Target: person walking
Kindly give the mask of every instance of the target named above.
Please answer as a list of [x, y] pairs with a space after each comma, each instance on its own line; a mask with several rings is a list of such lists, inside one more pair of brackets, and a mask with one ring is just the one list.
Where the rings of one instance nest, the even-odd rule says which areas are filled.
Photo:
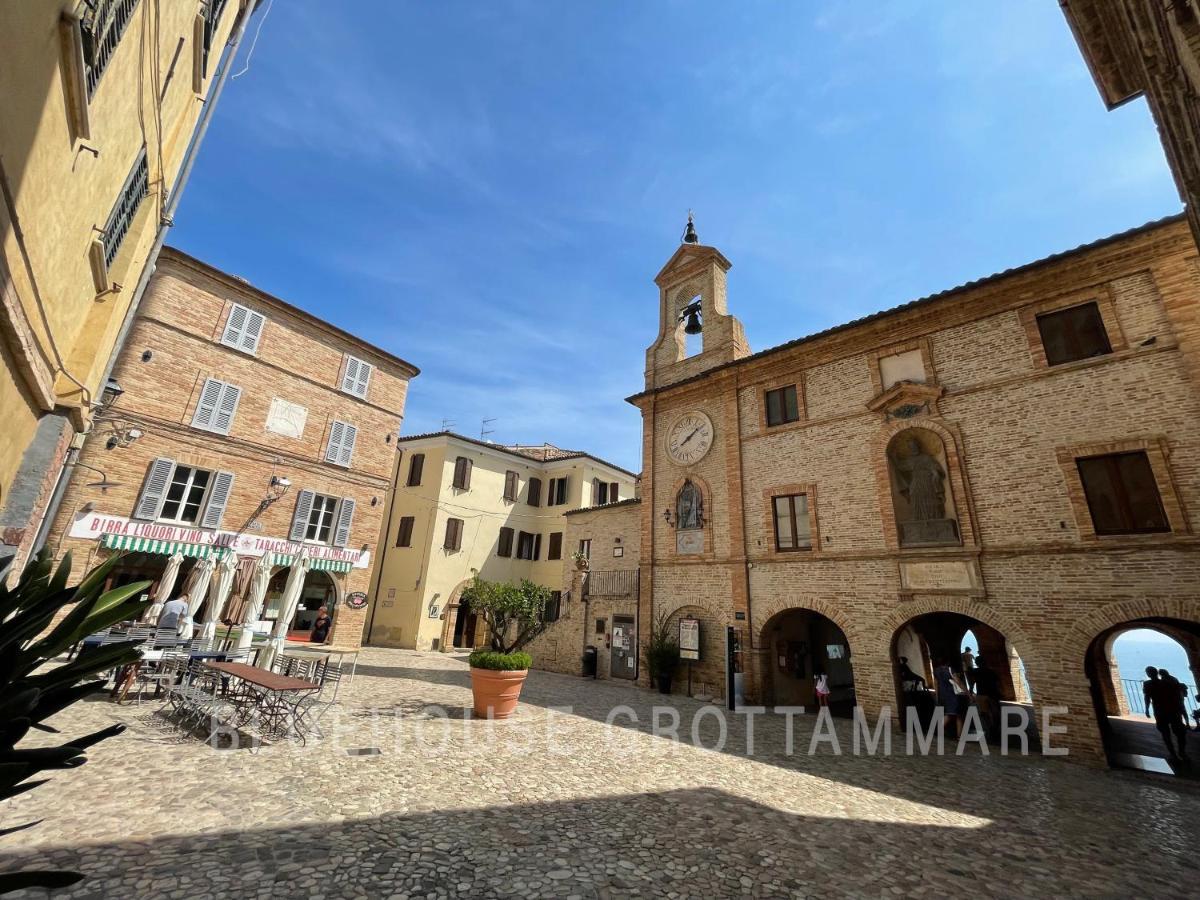
[[[1176, 762], [1186, 756], [1185, 740], [1187, 730], [1180, 713], [1182, 702], [1178, 682], [1167, 673], [1169, 681], [1162, 677], [1165, 671], [1149, 665], [1145, 671], [1148, 677], [1143, 683], [1143, 692], [1147, 714], [1153, 717], [1156, 729], [1160, 732], [1168, 750], [1169, 758]], [[1172, 736], [1176, 738], [1182, 753], [1177, 752]]]

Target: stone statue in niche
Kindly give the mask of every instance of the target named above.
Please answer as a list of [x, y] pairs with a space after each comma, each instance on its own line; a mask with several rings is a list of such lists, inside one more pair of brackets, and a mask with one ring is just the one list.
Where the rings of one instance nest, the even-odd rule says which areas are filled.
[[676, 501], [676, 530], [688, 530], [699, 529], [703, 527], [703, 498], [701, 492], [689, 479], [679, 491]]
[[938, 458], [925, 449], [915, 434], [907, 433], [898, 440], [899, 448], [891, 452], [889, 461], [894, 485], [898, 493], [907, 502], [907, 511], [896, 509], [901, 546], [953, 544], [959, 543], [957, 520], [947, 515], [946, 492], [946, 472]]

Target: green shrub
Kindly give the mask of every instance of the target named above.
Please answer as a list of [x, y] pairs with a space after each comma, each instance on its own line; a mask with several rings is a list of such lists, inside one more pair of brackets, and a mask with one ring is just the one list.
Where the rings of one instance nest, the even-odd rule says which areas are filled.
[[652, 622], [650, 638], [647, 647], [647, 661], [651, 679], [656, 679], [661, 675], [673, 674], [680, 661], [680, 650], [668, 617], [664, 615]]
[[477, 576], [462, 592], [461, 601], [469, 604], [470, 611], [482, 616], [489, 628], [491, 649], [501, 654], [517, 652], [545, 629], [545, 609], [551, 598], [551, 590], [525, 579], [518, 584], [488, 581]]
[[499, 671], [513, 671], [526, 670], [531, 666], [532, 658], [530, 654], [521, 652], [504, 653], [483, 649], [473, 651], [468, 658], [470, 667]]

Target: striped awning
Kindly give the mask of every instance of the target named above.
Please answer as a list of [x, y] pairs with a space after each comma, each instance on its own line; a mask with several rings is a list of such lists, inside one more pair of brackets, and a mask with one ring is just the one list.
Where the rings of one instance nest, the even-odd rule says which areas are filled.
[[101, 545], [108, 549], [121, 550], [171, 556], [178, 552], [186, 557], [205, 558], [212, 556], [220, 556], [223, 552], [223, 548], [214, 548], [207, 545], [151, 539], [126, 535], [104, 534], [101, 539]]
[[[345, 573], [351, 571], [353, 564], [348, 561], [320, 559], [309, 559], [309, 570], [326, 571], [337, 573]], [[292, 554], [272, 554], [272, 564], [279, 566], [290, 566], [295, 558]]]

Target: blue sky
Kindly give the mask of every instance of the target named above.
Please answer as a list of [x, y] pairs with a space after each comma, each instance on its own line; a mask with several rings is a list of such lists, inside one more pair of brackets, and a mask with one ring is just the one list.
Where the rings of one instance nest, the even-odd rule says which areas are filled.
[[410, 392], [403, 433], [437, 430], [444, 419], [477, 436], [482, 416], [496, 417], [494, 440], [579, 447], [635, 470], [640, 466], [640, 418], [622, 398], [642, 389], [645, 349], [657, 332], [657, 291], [651, 279], [676, 248], [688, 208], [694, 208], [700, 237], [730, 258], [729, 303], [757, 350], [1172, 213], [1181, 207], [1144, 101], [1106, 113], [1056, 3], [1038, 0], [999, 3], [614, 0], [606, 3], [441, 0], [437, 2], [274, 0], [246, 73], [229, 83], [169, 241], [421, 366]]

